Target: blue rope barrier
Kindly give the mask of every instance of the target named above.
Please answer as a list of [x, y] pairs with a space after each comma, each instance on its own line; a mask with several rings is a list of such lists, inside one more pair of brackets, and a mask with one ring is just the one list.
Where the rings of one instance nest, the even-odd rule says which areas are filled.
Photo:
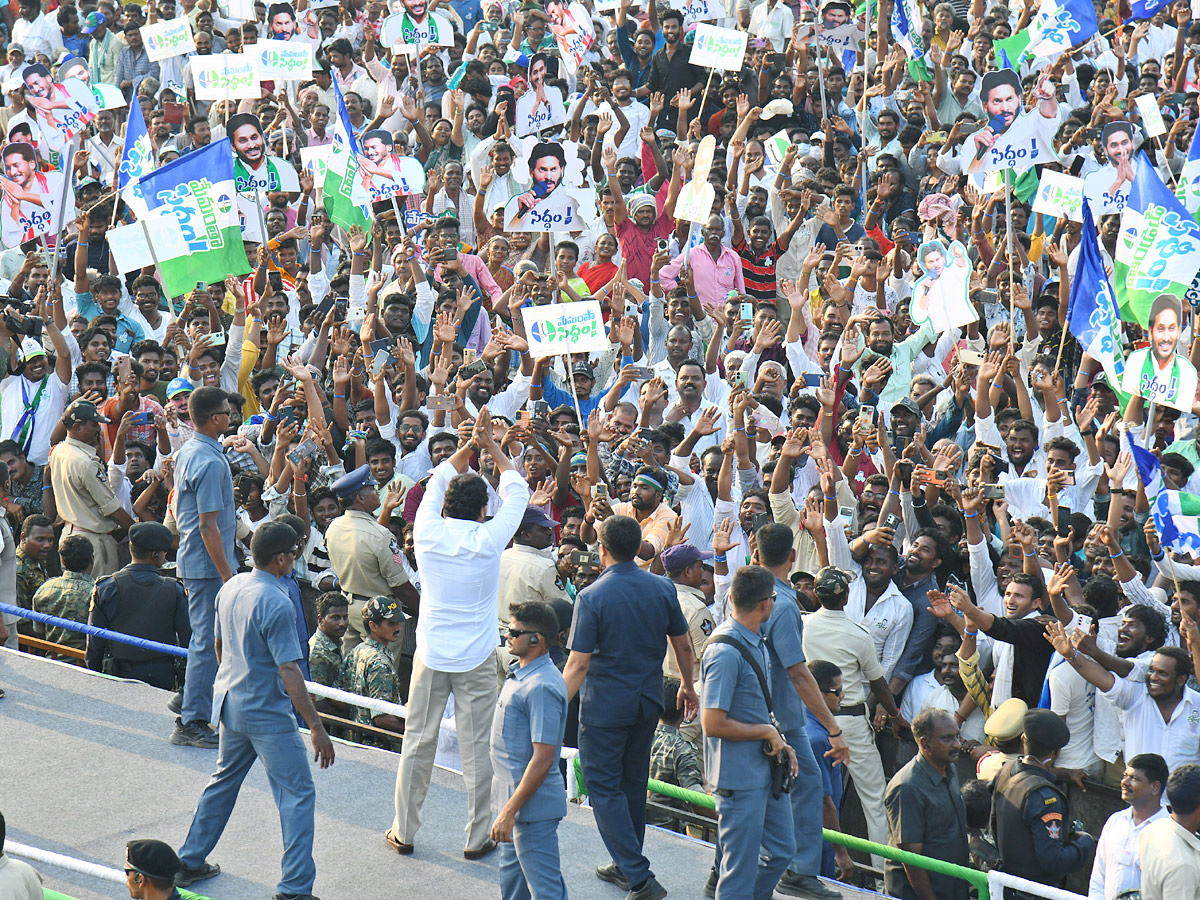
[[186, 648], [145, 639], [70, 620], [5, 603], [0, 603], [0, 612], [26, 619], [60, 627], [147, 650], [185, 658], [188, 654]]

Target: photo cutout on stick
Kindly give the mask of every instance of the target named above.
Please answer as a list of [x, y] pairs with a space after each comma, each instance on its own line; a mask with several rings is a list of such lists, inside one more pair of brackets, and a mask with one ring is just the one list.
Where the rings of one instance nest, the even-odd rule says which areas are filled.
[[44, 65], [35, 64], [26, 68], [22, 74], [26, 99], [33, 107], [45, 149], [54, 152], [60, 151], [94, 119], [99, 110], [98, 104], [88, 84], [78, 78], [69, 78], [61, 82], [55, 82]]
[[0, 212], [0, 242], [7, 248], [15, 247], [44, 235], [58, 234], [62, 230], [64, 221], [74, 216], [74, 201], [72, 192], [66, 191], [66, 202], [63, 208], [64, 177], [61, 172], [40, 172], [37, 152], [31, 143], [11, 142], [4, 146], [2, 153], [4, 176], [0, 178], [3, 208]]
[[[564, 124], [567, 120], [567, 114], [561, 91], [556, 87], [547, 84], [547, 79], [555, 74], [557, 61], [544, 52], [538, 52], [530, 59], [527, 91], [516, 101], [516, 134], [521, 137]], [[555, 65], [555, 73], [551, 73], [552, 60]]]
[[528, 157], [531, 185], [528, 190], [513, 196], [504, 207], [505, 230], [529, 232], [564, 232], [579, 229], [578, 204], [565, 186], [567, 171], [566, 154], [563, 145], [557, 142], [544, 141], [535, 144]]
[[1124, 119], [1106, 123], [1101, 133], [1101, 146], [1108, 164], [1084, 178], [1083, 190], [1094, 217], [1122, 212], [1128, 203], [1133, 180], [1134, 133], [1132, 124]]
[[914, 283], [910, 314], [914, 325], [922, 325], [928, 320], [940, 335], [958, 327], [964, 326], [979, 318], [970, 300], [969, 283], [972, 268], [965, 246], [959, 241], [952, 242], [948, 248], [941, 240], [929, 240], [921, 244], [917, 252], [918, 264], [924, 274]]
[[1195, 398], [1197, 386], [1197, 373], [1187, 356], [1179, 353], [1179, 342], [1184, 330], [1182, 301], [1173, 294], [1160, 294], [1150, 308], [1148, 335], [1151, 346], [1135, 350], [1126, 360], [1121, 385], [1123, 391], [1143, 397], [1147, 403], [1155, 403], [1190, 413]]
[[234, 153], [234, 168], [236, 189], [239, 193], [260, 194], [265, 208], [267, 192], [296, 192], [300, 190], [297, 173], [290, 163], [277, 157], [267, 155], [265, 136], [258, 116], [247, 113], [240, 113], [229, 117], [226, 128]]
[[358, 163], [358, 175], [351, 193], [351, 200], [356, 204], [363, 205], [389, 199], [393, 197], [420, 193], [425, 187], [425, 173], [419, 161], [412, 157], [395, 155], [393, 134], [384, 129], [378, 129], [364, 133], [360, 141], [361, 149], [356, 158]]

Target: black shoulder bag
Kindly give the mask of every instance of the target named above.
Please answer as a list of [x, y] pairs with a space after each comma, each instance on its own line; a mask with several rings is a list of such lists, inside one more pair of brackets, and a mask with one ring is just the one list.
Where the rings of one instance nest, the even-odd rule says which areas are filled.
[[[734, 646], [750, 666], [758, 678], [768, 711], [770, 722], [782, 736], [783, 731], [775, 717], [768, 682], [758, 662], [744, 643], [726, 634], [718, 634], [710, 638], [710, 643], [722, 643]], [[786, 753], [782, 751], [774, 757], [770, 755], [770, 742], [764, 741], [763, 748], [771, 767], [771, 793], [773, 798], [778, 799], [783, 793], [790, 793], [794, 785], [795, 777], [792, 773], [790, 763]]]

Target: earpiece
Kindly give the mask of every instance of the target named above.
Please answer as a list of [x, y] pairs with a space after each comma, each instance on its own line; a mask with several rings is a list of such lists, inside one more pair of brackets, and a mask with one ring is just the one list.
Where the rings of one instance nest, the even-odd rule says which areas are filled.
[[541, 636], [535, 633], [530, 636], [529, 644], [532, 646], [538, 644]]

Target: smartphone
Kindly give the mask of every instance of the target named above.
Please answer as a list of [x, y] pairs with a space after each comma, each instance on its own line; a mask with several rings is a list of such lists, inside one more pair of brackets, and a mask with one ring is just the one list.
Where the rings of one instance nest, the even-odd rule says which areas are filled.
[[452, 410], [456, 407], [454, 395], [440, 395], [432, 394], [427, 396], [425, 407], [428, 410], [438, 411], [439, 410]]
[[517, 425], [524, 428], [529, 428], [531, 424], [531, 414], [529, 410], [520, 410], [517, 414]]
[[821, 385], [823, 377], [820, 373], [805, 373], [803, 377], [805, 386], [809, 388], [819, 388]]
[[1021, 548], [1015, 544], [1009, 545], [1009, 555], [1010, 559], [1018, 561], [1022, 560], [1023, 556]]
[[392, 342], [390, 338], [380, 338], [371, 341], [369, 346], [372, 354], [376, 355], [381, 351], [385, 351], [390, 353]]
[[736, 388], [745, 388], [747, 385], [747, 372], [743, 369], [739, 369], [733, 373], [731, 381], [732, 386]]
[[222, 332], [218, 332], [216, 333], [210, 333], [208, 340], [208, 346], [212, 347], [221, 346], [226, 343], [226, 335]]
[[984, 361], [984, 355], [977, 351], [963, 349], [959, 349], [958, 356], [959, 361], [965, 365], [981, 366]]
[[371, 372], [373, 376], [377, 377], [383, 372], [389, 361], [390, 355], [386, 348], [377, 352], [374, 357], [371, 364]]
[[947, 131], [937, 131], [929, 134], [926, 138], [926, 143], [932, 144], [937, 143], [944, 143], [947, 138]]
[[635, 367], [635, 376], [638, 381], [647, 381], [653, 378], [655, 374], [653, 367]]
[[1073, 511], [1068, 507], [1059, 503], [1058, 509], [1057, 524], [1057, 535], [1060, 537], [1067, 537], [1070, 531], [1070, 518]]
[[537, 400], [532, 402], [531, 411], [533, 416], [543, 420], [548, 420], [550, 409], [549, 403], [544, 400]]
[[493, 33], [498, 31], [500, 26], [499, 23], [489, 21], [485, 21], [480, 23], [481, 30]]
[[900, 516], [894, 513], [890, 513], [884, 518], [883, 526], [891, 529], [896, 532], [902, 522]]
[[1005, 499], [1005, 486], [1001, 484], [985, 484], [982, 488], [982, 499], [1001, 500]]
[[570, 563], [581, 566], [599, 567], [600, 561], [599, 554], [594, 552], [577, 550], [570, 553]]
[[310, 459], [316, 456], [319, 449], [318, 445], [311, 439], [306, 439], [288, 453], [288, 459], [298, 465], [302, 459]]
[[1177, 105], [1186, 103], [1187, 99], [1186, 93], [1173, 93], [1170, 102]]
[[600, 482], [593, 487], [593, 499], [609, 499], [609, 488], [608, 484], [604, 482]]
[[462, 362], [464, 366], [468, 366], [475, 362], [477, 358], [477, 351], [469, 348], [464, 348], [462, 352]]
[[278, 418], [278, 424], [281, 425], [294, 422], [295, 418], [295, 408], [291, 406], [286, 406], [281, 409]]
[[134, 415], [131, 421], [134, 426], [144, 426], [153, 424], [154, 416], [152, 412], [144, 412]]
[[1072, 485], [1072, 486], [1076, 484], [1075, 475], [1074, 470], [1065, 472], [1066, 478], [1064, 482], [1065, 485]]
[[318, 323], [323, 323], [325, 319], [334, 306], [335, 298], [332, 294], [328, 294], [321, 302], [316, 311], [316, 316]]
[[131, 370], [131, 357], [124, 355], [119, 358], [117, 366], [119, 376], [123, 379], [128, 376]]
[[740, 320], [749, 321], [753, 319], [754, 311], [753, 304], [748, 302], [742, 302], [740, 306]]
[[852, 524], [853, 522], [855, 510], [853, 506], [839, 506], [839, 514], [844, 523], [848, 526]]
[[922, 234], [918, 231], [905, 231], [902, 236], [904, 240], [916, 246], [920, 245], [922, 242]]
[[482, 360], [477, 359], [469, 364], [461, 367], [458, 372], [459, 377], [468, 380], [485, 371], [486, 369], [486, 363]]
[[653, 431], [654, 430], [646, 427], [639, 427], [636, 432], [638, 438], [642, 440], [648, 440]]
[[770, 514], [763, 512], [765, 513], [756, 513], [752, 515], [752, 530], [756, 532], [766, 525], [770, 523]]
[[860, 407], [857, 419], [860, 428], [865, 429], [869, 429], [873, 427], [875, 423], [874, 415], [875, 411], [873, 407], [865, 407]]
[[977, 292], [976, 296], [981, 303], [997, 303], [998, 294], [996, 290], [985, 289]]
[[279, 272], [275, 271], [270, 271], [268, 274], [268, 282], [273, 292], [277, 293], [282, 292], [283, 288], [282, 278]]

